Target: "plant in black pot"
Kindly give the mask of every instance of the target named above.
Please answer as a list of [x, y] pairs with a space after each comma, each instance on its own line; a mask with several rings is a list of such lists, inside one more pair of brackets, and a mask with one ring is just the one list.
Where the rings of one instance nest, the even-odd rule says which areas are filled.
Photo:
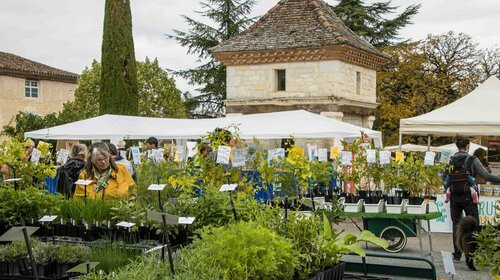
[[64, 244], [60, 244], [62, 245], [57, 245], [54, 251], [53, 258], [55, 265], [55, 271], [57, 276], [65, 276], [68, 270], [80, 263], [85, 262], [88, 258], [90, 254], [90, 249], [87, 247], [82, 245]]
[[37, 265], [36, 269], [38, 270], [38, 275], [44, 277], [48, 276], [53, 275], [54, 270], [53, 259], [54, 254], [56, 249], [56, 247], [51, 243], [40, 242], [40, 243], [33, 247], [33, 254]]
[[410, 153], [401, 165], [401, 172], [404, 177], [404, 182], [410, 195], [409, 202], [410, 205], [420, 205], [423, 203], [424, 199], [422, 195], [423, 194], [425, 179], [425, 169], [424, 160], [416, 158], [414, 154]]

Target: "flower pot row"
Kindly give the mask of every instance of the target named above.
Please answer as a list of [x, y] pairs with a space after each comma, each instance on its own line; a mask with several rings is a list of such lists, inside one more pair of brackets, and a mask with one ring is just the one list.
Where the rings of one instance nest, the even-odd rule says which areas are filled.
[[[70, 275], [67, 271], [79, 264], [77, 263], [60, 263], [52, 262], [47, 264], [37, 264], [37, 272], [40, 277], [64, 277]], [[0, 275], [18, 276], [21, 275], [31, 275], [31, 267], [26, 257], [22, 257], [13, 262], [0, 262]], [[72, 273], [71, 275], [79, 275], [78, 274]]]

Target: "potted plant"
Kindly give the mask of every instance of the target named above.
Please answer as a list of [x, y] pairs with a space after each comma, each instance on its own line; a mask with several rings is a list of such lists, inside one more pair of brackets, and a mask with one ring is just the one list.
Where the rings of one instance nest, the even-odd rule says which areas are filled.
[[80, 263], [87, 261], [90, 255], [90, 249], [87, 247], [82, 245], [66, 244], [62, 244], [60, 245], [56, 245], [53, 255], [53, 260], [55, 263], [55, 271], [57, 276], [65, 276], [68, 270]]
[[47, 243], [41, 242], [33, 247], [33, 253], [35, 261], [37, 266], [36, 268], [38, 271], [38, 275], [44, 277], [48, 276], [53, 274], [53, 257], [55, 250], [55, 246], [51, 243]]
[[[488, 224], [475, 236], [477, 247], [474, 256], [476, 263], [477, 268], [481, 270], [486, 267], [489, 267], [489, 271], [492, 277], [497, 277], [494, 279], [500, 279], [500, 234], [499, 225], [493, 226], [495, 225]], [[495, 206], [497, 214], [497, 218], [500, 218], [500, 201], [497, 201]]]

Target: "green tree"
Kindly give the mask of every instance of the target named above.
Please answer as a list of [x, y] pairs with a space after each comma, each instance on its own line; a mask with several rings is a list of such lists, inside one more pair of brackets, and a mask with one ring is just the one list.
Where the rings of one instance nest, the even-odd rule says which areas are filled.
[[391, 19], [387, 19], [386, 15], [393, 14], [398, 7], [390, 5], [390, 1], [386, 2], [377, 2], [370, 5], [365, 5], [363, 0], [339, 0], [337, 5], [330, 6], [336, 14], [352, 31], [366, 40], [376, 47], [386, 46], [394, 43], [394, 41], [399, 40], [398, 33], [400, 29], [411, 23], [411, 17], [419, 12], [420, 5], [411, 5], [406, 8], [404, 12]]
[[102, 61], [101, 85], [99, 97], [100, 103], [99, 112], [102, 114], [138, 115], [138, 96], [137, 73], [132, 32], [132, 18], [129, 0], [106, 0], [105, 5], [105, 11], [102, 46]]
[[52, 113], [47, 115], [43, 117], [29, 112], [20, 112], [13, 117], [10, 121], [8, 125], [4, 125], [2, 130], [0, 134], [7, 136], [12, 137], [21, 142], [24, 138], [24, 133], [27, 132], [57, 125], [59, 124], [56, 113]]
[[226, 68], [210, 56], [209, 49], [241, 32], [255, 19], [247, 17], [256, 1], [254, 0], [207, 0], [199, 3], [203, 10], [198, 12], [217, 26], [215, 27], [184, 15], [183, 17], [190, 27], [189, 31], [185, 32], [184, 31], [174, 30], [174, 35], [167, 35], [168, 38], [176, 40], [182, 46], [188, 48], [187, 53], [198, 55], [198, 62], [203, 64], [195, 68], [176, 72], [175, 73], [188, 80], [190, 84], [198, 86], [199, 95], [193, 96], [191, 102], [195, 102], [198, 106], [192, 114], [197, 117], [213, 117], [222, 115], [224, 111], [223, 101], [226, 97]]

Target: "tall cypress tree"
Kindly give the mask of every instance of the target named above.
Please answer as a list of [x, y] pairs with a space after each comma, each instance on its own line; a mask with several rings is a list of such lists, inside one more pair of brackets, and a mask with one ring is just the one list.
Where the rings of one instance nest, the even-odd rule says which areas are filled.
[[132, 30], [132, 24], [130, 4], [130, 0], [106, 0], [102, 47], [102, 65], [100, 101], [100, 114], [107, 114], [138, 115], [138, 94], [137, 73]]

